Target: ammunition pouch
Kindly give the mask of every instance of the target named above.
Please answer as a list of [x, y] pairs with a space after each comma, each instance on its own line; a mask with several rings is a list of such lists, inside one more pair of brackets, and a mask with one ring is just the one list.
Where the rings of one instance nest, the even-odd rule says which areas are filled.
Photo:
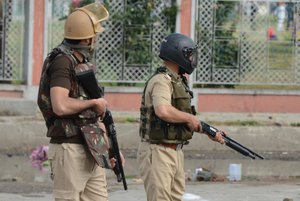
[[109, 166], [107, 162], [108, 155], [107, 151], [108, 147], [105, 141], [104, 135], [104, 131], [100, 128], [98, 120], [99, 117], [98, 117], [97, 113], [92, 110], [89, 109], [82, 112], [78, 115], [79, 118], [74, 120], [75, 123], [78, 127], [84, 138], [89, 150], [95, 161], [98, 165], [102, 167], [109, 168]]
[[[191, 139], [193, 135], [193, 132], [189, 131], [189, 130], [186, 124], [182, 123], [170, 123], [162, 120], [155, 115], [154, 110], [153, 108], [148, 108], [143, 107], [141, 108], [140, 127], [140, 134], [142, 138], [146, 138], [152, 142], [159, 143], [182, 143], [187, 141]], [[149, 118], [145, 115], [150, 114]]]
[[156, 142], [173, 143], [182, 143], [191, 139], [193, 135], [193, 132], [189, 131], [188, 127], [183, 123], [169, 123], [164, 121], [160, 119], [155, 115], [155, 117], [154, 118], [150, 120], [149, 137], [150, 141]]
[[99, 127], [98, 122], [94, 122], [96, 123], [86, 123], [83, 125], [79, 126], [89, 150], [95, 161], [100, 167], [109, 168], [108, 162], [107, 161], [108, 155], [107, 151], [108, 147], [105, 141], [104, 136], [104, 131]]

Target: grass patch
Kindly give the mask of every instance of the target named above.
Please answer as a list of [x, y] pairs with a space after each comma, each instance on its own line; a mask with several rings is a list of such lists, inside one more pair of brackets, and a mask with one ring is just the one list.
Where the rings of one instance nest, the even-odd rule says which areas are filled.
[[138, 119], [134, 117], [127, 117], [123, 120], [125, 120], [125, 122], [129, 123], [133, 123], [138, 122]]
[[295, 127], [300, 127], [300, 123], [299, 122], [297, 123], [291, 123], [290, 126]]
[[260, 122], [253, 120], [246, 120], [244, 121], [238, 120], [236, 121], [227, 121], [223, 122], [217, 121], [209, 121], [209, 124], [213, 125], [217, 125], [234, 126], [263, 126], [267, 125], [265, 124], [260, 121]]
[[0, 111], [0, 116], [19, 116], [20, 114], [16, 112], [14, 112], [7, 110], [2, 110], [4, 111]]
[[115, 118], [114, 116], [114, 121], [118, 123], [135, 123], [139, 122], [139, 118], [135, 117], [130, 117], [132, 116], [126, 117], [127, 116], [121, 117], [116, 116]]

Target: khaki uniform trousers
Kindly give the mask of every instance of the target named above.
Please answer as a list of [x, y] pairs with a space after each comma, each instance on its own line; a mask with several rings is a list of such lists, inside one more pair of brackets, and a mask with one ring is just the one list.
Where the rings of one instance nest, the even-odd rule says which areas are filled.
[[138, 149], [137, 158], [139, 166], [140, 175], [144, 182], [144, 186], [147, 196], [147, 201], [181, 201], [185, 190], [184, 158], [182, 149], [174, 150], [174, 149], [154, 144], [150, 144], [147, 142], [141, 142]]
[[79, 144], [64, 143], [62, 144], [50, 144], [48, 157], [50, 163], [51, 173], [54, 183], [53, 192], [55, 201], [107, 201], [108, 199], [107, 187], [105, 169], [97, 165], [91, 155], [84, 146]]

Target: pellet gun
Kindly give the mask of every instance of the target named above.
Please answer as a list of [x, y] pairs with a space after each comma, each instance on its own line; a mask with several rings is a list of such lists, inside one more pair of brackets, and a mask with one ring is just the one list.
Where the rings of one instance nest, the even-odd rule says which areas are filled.
[[[249, 157], [253, 159], [256, 159], [257, 157], [263, 160], [265, 158], [254, 152], [248, 148], [242, 145], [236, 141], [231, 138], [227, 136], [221, 131], [222, 136], [224, 139], [226, 145], [236, 151], [245, 156]], [[219, 130], [216, 128], [202, 121], [201, 122], [202, 130], [207, 134], [211, 136], [211, 137], [215, 137], [216, 134]]]
[[[114, 168], [113, 169], [114, 172], [117, 177], [117, 181], [119, 182], [123, 182], [124, 191], [128, 189], [124, 172], [117, 139], [117, 134], [115, 126], [111, 112], [107, 109], [105, 115], [103, 119], [103, 122], [106, 128], [107, 134], [111, 142], [111, 147], [109, 151], [109, 155], [111, 159], [113, 156], [116, 160], [116, 163]], [[100, 98], [104, 96], [104, 88], [100, 87], [99, 86], [96, 79], [95, 74], [93, 70], [87, 70], [76, 74], [76, 76], [78, 80], [86, 92], [90, 97], [90, 98], [95, 99]]]

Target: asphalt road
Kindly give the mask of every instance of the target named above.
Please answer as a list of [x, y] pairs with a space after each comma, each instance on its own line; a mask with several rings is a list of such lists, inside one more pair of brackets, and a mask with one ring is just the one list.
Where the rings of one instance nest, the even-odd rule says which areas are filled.
[[[183, 201], [284, 201], [300, 201], [300, 181], [285, 181], [281, 182], [275, 181], [270, 182], [254, 181], [243, 181], [241, 182], [192, 182], [187, 183], [186, 190]], [[0, 182], [0, 201], [51, 201], [53, 200], [51, 192], [51, 185], [40, 183], [30, 184], [15, 182]], [[121, 184], [110, 184], [109, 191], [109, 201], [146, 201], [146, 197], [143, 186], [140, 182], [135, 182], [129, 180], [128, 191], [124, 191]]]

